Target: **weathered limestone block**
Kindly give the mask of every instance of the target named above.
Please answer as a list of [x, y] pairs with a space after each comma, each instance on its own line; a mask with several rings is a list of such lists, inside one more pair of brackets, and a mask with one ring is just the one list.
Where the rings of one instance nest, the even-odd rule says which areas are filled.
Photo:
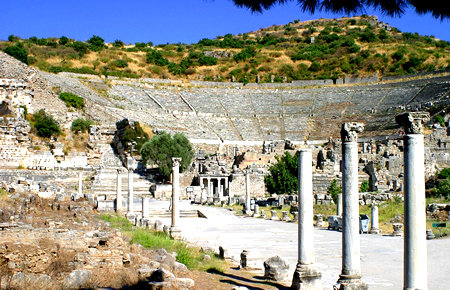
[[264, 277], [267, 279], [277, 281], [282, 281], [287, 279], [289, 272], [289, 265], [282, 259], [278, 256], [277, 256], [270, 258], [264, 262], [264, 270], [265, 268]]

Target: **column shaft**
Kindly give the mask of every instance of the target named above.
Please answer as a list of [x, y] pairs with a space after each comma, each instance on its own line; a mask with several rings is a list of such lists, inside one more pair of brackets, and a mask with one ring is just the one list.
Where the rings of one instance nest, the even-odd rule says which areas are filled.
[[299, 185], [298, 196], [299, 200], [298, 205], [299, 220], [298, 227], [298, 262], [303, 265], [314, 264], [314, 238], [313, 215], [313, 204], [312, 181], [312, 170], [311, 166], [312, 162], [312, 155], [310, 150], [300, 150], [298, 156], [299, 166], [298, 173]]
[[311, 150], [305, 149], [298, 150], [298, 178], [299, 182], [298, 189], [298, 259], [296, 270], [293, 277], [291, 289], [300, 289], [317, 290], [322, 289], [321, 273], [315, 268], [314, 243], [313, 210], [313, 197], [312, 174], [312, 155]]
[[251, 202], [250, 191], [250, 177], [248, 169], [246, 172], [246, 198], [245, 209], [247, 214], [250, 213], [250, 206]]
[[405, 187], [404, 194], [404, 208], [405, 220], [404, 243], [404, 289], [427, 289], [427, 256], [426, 231], [425, 191], [424, 170], [424, 143], [422, 134], [409, 134], [404, 137], [404, 145], [405, 149], [404, 156], [404, 183]]
[[119, 212], [122, 210], [122, 191], [122, 178], [120, 172], [118, 172], [117, 175], [116, 192], [116, 211]]
[[133, 171], [130, 169], [128, 172], [128, 214], [133, 214], [134, 212], [134, 188], [133, 175]]
[[176, 226], [177, 220], [179, 216], [178, 199], [179, 201], [179, 164], [175, 162], [172, 171], [172, 218], [172, 222], [171, 226], [174, 227]]
[[359, 202], [358, 179], [358, 159], [357, 142], [343, 142], [343, 149], [343, 213], [342, 252], [342, 274], [345, 275], [355, 276], [355, 278], [360, 278], [360, 248], [359, 225]]

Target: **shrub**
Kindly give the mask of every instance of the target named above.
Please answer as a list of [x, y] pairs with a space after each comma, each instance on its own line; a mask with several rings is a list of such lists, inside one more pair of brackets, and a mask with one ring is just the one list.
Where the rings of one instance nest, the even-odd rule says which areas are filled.
[[445, 179], [450, 178], [450, 168], [446, 168], [442, 170], [441, 170], [438, 175], [438, 178], [443, 179]]
[[74, 50], [78, 52], [79, 56], [81, 57], [85, 54], [86, 54], [88, 49], [88, 45], [86, 43], [79, 41], [75, 41], [70, 45]]
[[109, 64], [113, 67], [121, 68], [125, 68], [128, 67], [128, 64], [126, 60], [118, 59], [113, 61]]
[[[436, 121], [443, 127], [445, 127], [445, 121], [443, 116], [441, 115], [437, 115], [436, 117]], [[449, 175], [450, 177], [450, 173], [449, 171]]]
[[61, 38], [60, 36], [59, 43], [61, 45], [66, 45], [69, 41], [69, 40], [66, 36], [62, 36]]
[[78, 118], [72, 122], [71, 129], [73, 131], [78, 133], [79, 132], [86, 132], [90, 126], [94, 123], [93, 121], [88, 119]]
[[26, 64], [28, 64], [28, 54], [26, 50], [22, 47], [22, 45], [17, 44], [17, 45], [6, 47], [3, 51], [9, 55]]
[[68, 107], [72, 107], [78, 109], [83, 109], [85, 105], [84, 100], [84, 99], [72, 93], [68, 92], [62, 92], [64, 93], [60, 93], [59, 98], [60, 99], [65, 102], [66, 106]]
[[147, 63], [151, 63], [160, 66], [165, 66], [169, 64], [169, 61], [165, 58], [163, 56], [159, 51], [152, 49], [147, 54], [147, 55], [146, 59]]
[[359, 192], [368, 192], [369, 190], [369, 182], [366, 180], [365, 180], [361, 183]]
[[246, 59], [250, 58], [255, 57], [257, 53], [255, 49], [251, 47], [247, 47], [240, 52], [234, 55], [233, 58], [236, 62], [248, 60]]
[[51, 115], [46, 114], [44, 109], [42, 109], [37, 112], [33, 114], [33, 120], [32, 124], [36, 130], [38, 136], [48, 138], [52, 136], [53, 135], [59, 135], [61, 132], [60, 128], [58, 124]]
[[125, 46], [125, 43], [120, 40], [115, 40], [112, 45], [114, 46], [112, 47], [115, 47], [120, 48]]
[[105, 48], [104, 39], [98, 36], [94, 35], [87, 41], [90, 45], [89, 48], [93, 51], [99, 51]]

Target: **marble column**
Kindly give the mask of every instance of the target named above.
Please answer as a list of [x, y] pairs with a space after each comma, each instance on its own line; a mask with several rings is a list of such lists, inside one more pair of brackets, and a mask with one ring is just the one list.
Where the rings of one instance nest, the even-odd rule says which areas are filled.
[[246, 182], [245, 181], [246, 187], [246, 196], [245, 209], [245, 213], [249, 215], [251, 214], [250, 205], [251, 205], [250, 188], [250, 177], [249, 170], [246, 170], [245, 174]]
[[126, 215], [129, 220], [133, 220], [135, 218], [134, 207], [134, 190], [133, 169], [133, 165], [134, 161], [132, 157], [128, 157], [127, 159], [128, 171], [128, 210]]
[[181, 159], [182, 158], [174, 157], [176, 158], [172, 158], [173, 165], [172, 170], [172, 212], [171, 219], [170, 236], [175, 239], [180, 239], [181, 237], [181, 233], [178, 227], [177, 226], [177, 221], [180, 215], [178, 205], [180, 189], [179, 186], [179, 170]]
[[342, 194], [338, 193], [340, 194], [337, 194], [337, 216], [342, 216], [343, 209], [342, 198]]
[[225, 182], [224, 187], [225, 193], [227, 196], [231, 196], [229, 190], [229, 182], [228, 177], [225, 177]]
[[209, 177], [207, 177], [207, 198], [210, 197], [212, 197], [211, 184], [211, 178]]
[[146, 197], [142, 198], [142, 215], [143, 221], [148, 221], [149, 217], [150, 210], [150, 206], [149, 201], [150, 203], [150, 199], [149, 197]]
[[291, 289], [322, 289], [321, 273], [317, 269], [315, 265], [314, 244], [313, 208], [312, 164], [312, 154], [310, 149], [300, 149], [298, 152], [298, 178], [299, 182], [298, 193], [298, 259], [296, 270], [294, 273]]
[[396, 118], [397, 123], [404, 127], [405, 134], [403, 138], [404, 152], [404, 282], [403, 289], [427, 289], [427, 257], [426, 228], [426, 211], [425, 190], [424, 167], [424, 151], [423, 122], [428, 121], [430, 117], [428, 113], [416, 112], [399, 114]]
[[116, 212], [120, 213], [122, 210], [123, 203], [122, 196], [122, 177], [120, 172], [118, 169], [117, 174], [116, 193]]
[[373, 234], [380, 234], [379, 223], [378, 216], [379, 218], [378, 209], [378, 208], [375, 204], [372, 208], [371, 213], [371, 226], [370, 233]]
[[81, 170], [78, 174], [78, 196], [80, 199], [83, 195], [82, 188], [82, 173]]
[[358, 157], [357, 134], [363, 131], [363, 124], [359, 123], [349, 122], [342, 125], [341, 133], [342, 147], [342, 162], [343, 210], [343, 215], [342, 220], [343, 224], [342, 233], [342, 268], [339, 280], [335, 286], [340, 289], [367, 289], [368, 285], [361, 280], [360, 251], [359, 216], [359, 199], [358, 176]]

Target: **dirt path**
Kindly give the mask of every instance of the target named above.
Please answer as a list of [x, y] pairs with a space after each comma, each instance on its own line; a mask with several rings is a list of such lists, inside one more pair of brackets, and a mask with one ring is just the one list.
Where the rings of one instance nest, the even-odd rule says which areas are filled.
[[279, 283], [266, 280], [257, 274], [249, 272], [245, 270], [241, 270], [229, 263], [225, 272], [211, 271], [208, 272], [194, 271], [191, 278], [195, 280], [195, 289], [204, 290], [208, 289], [227, 290], [240, 287], [245, 287], [251, 290], [264, 289], [290, 289], [285, 285]]

